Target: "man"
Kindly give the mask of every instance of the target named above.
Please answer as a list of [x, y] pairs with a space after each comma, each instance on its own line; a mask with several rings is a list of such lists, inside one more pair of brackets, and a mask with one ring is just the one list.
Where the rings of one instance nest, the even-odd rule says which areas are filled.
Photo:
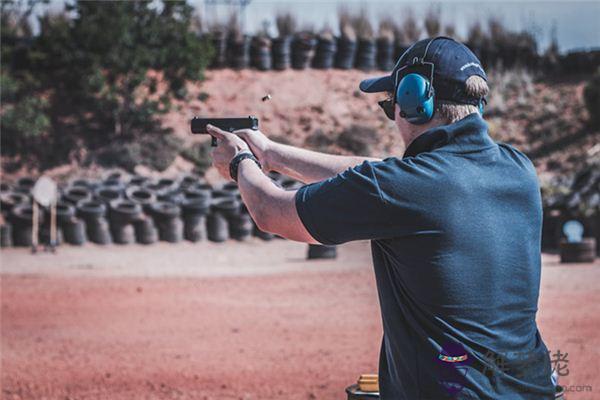
[[[508, 145], [496, 144], [489, 136], [481, 113], [488, 90], [487, 79], [478, 59], [466, 46], [445, 37], [419, 41], [403, 54], [390, 76], [363, 81], [359, 87], [365, 92], [388, 92], [392, 98], [379, 104], [398, 127], [399, 137], [407, 146], [403, 157], [390, 157], [383, 160], [322, 154], [272, 142], [259, 131], [244, 130], [231, 134], [211, 127], [210, 132], [221, 144], [214, 152], [214, 164], [225, 177], [237, 178], [242, 198], [260, 228], [293, 240], [310, 243], [338, 244], [354, 240], [370, 240], [382, 315], [384, 335], [381, 347], [379, 374], [381, 399], [553, 399], [549, 356], [535, 324], [540, 276], [541, 200], [535, 170], [528, 158]], [[262, 171], [276, 170], [309, 184], [296, 191], [282, 191]]]

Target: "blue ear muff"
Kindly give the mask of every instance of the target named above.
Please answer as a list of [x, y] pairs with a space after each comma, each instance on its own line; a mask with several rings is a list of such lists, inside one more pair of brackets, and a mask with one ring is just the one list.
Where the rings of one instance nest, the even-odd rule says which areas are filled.
[[434, 113], [434, 101], [433, 90], [428, 79], [419, 74], [412, 73], [403, 77], [398, 86], [396, 93], [396, 102], [400, 108], [400, 116], [413, 124], [424, 124], [430, 121]]
[[482, 117], [484, 113], [484, 107], [485, 103], [484, 100], [481, 100], [479, 103], [479, 112]]

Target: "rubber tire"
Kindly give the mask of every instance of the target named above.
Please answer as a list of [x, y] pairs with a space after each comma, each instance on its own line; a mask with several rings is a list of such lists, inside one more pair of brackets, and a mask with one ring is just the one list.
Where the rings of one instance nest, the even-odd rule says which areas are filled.
[[181, 214], [181, 208], [177, 204], [170, 202], [159, 201], [151, 205], [151, 211], [152, 215], [155, 220], [169, 220], [174, 218], [178, 218]]
[[560, 253], [561, 263], [590, 263], [594, 262], [596, 255], [596, 247], [597, 243], [595, 238], [583, 238], [581, 242], [569, 242], [565, 239], [562, 239], [560, 243]]
[[206, 221], [207, 239], [213, 242], [225, 242], [229, 237], [228, 225], [227, 218], [222, 213], [217, 211], [214, 211], [207, 215]]
[[113, 243], [122, 245], [131, 244], [135, 242], [135, 231], [132, 224], [112, 223], [111, 221], [110, 228]]
[[82, 178], [78, 178], [71, 180], [69, 184], [69, 187], [83, 187], [88, 189], [91, 190], [97, 186], [98, 186], [99, 182], [97, 181], [93, 181], [88, 179]]
[[189, 190], [184, 193], [184, 198], [181, 204], [181, 208], [183, 216], [194, 215], [206, 215], [209, 210], [211, 202], [211, 192], [204, 190]]
[[285, 179], [280, 181], [280, 184], [283, 189], [288, 190], [296, 190], [303, 186], [304, 185], [300, 182], [296, 180], [292, 179]]
[[66, 243], [79, 246], [85, 244], [86, 240], [86, 225], [82, 219], [73, 218], [72, 220], [65, 223], [62, 227], [63, 236]]
[[23, 193], [29, 195], [36, 182], [36, 179], [32, 177], [28, 176], [18, 179], [17, 181], [15, 189], [18, 192]]
[[108, 204], [111, 202], [122, 198], [122, 194], [121, 191], [111, 187], [101, 186], [96, 189], [95, 194], [93, 198], [104, 203]]
[[111, 223], [120, 224], [122, 225], [131, 223], [138, 219], [142, 218], [143, 214], [142, 208], [140, 204], [129, 200], [121, 199], [111, 201], [110, 206], [110, 219]]
[[7, 223], [6, 224], [0, 225], [0, 247], [3, 248], [11, 247], [13, 244], [12, 229], [12, 225]]
[[144, 186], [147, 181], [148, 183], [149, 178], [143, 176], [135, 175], [131, 177], [128, 184], [131, 186]]
[[126, 189], [125, 193], [125, 197], [129, 200], [139, 204], [144, 208], [149, 206], [156, 201], [156, 194], [152, 191], [142, 187], [135, 186], [131, 186]]
[[248, 239], [252, 236], [253, 232], [254, 224], [249, 214], [245, 213], [238, 213], [240, 214], [231, 217], [228, 222], [229, 226], [229, 236], [233, 239], [240, 241]]
[[177, 217], [169, 220], [165, 219], [157, 222], [157, 226], [159, 234], [159, 240], [171, 243], [177, 243], [183, 241], [183, 222]]
[[206, 230], [206, 216], [202, 214], [196, 215], [188, 215], [184, 217], [184, 238], [189, 241], [193, 242], [197, 242], [205, 239], [207, 235]]
[[158, 194], [156, 199], [160, 202], [165, 202], [172, 203], [177, 205], [181, 204], [184, 198], [183, 193], [177, 190], [173, 191], [170, 191]]
[[254, 224], [253, 235], [265, 241], [270, 241], [274, 239], [275, 235], [271, 233], [260, 230], [256, 224]]
[[106, 205], [102, 202], [98, 200], [90, 200], [88, 201], [83, 201], [78, 203], [76, 209], [76, 214], [77, 216], [86, 220], [94, 220], [100, 218], [104, 218], [106, 215], [107, 209]]
[[179, 189], [181, 190], [185, 190], [193, 186], [201, 184], [205, 184], [204, 183], [203, 179], [199, 176], [194, 174], [187, 174], [182, 176], [181, 176], [179, 180]]
[[62, 201], [75, 205], [82, 201], [86, 201], [91, 200], [92, 196], [92, 192], [88, 188], [81, 186], [74, 186], [66, 189], [62, 196]]
[[13, 225], [12, 238], [13, 246], [18, 247], [32, 247], [32, 229], [31, 225], [29, 226], [23, 225], [17, 226]]
[[86, 221], [86, 230], [87, 236], [90, 242], [100, 245], [107, 245], [112, 243], [110, 228], [108, 221], [103, 217], [99, 217], [94, 219], [90, 219]]
[[152, 244], [158, 242], [158, 231], [152, 219], [148, 217], [145, 217], [134, 222], [133, 227], [134, 225], [135, 236], [136, 242], [142, 244]]
[[157, 181], [157, 185], [166, 191], [166, 192], [175, 191], [177, 190], [179, 186], [177, 181], [173, 179], [167, 178], [162, 178]]
[[[14, 227], [21, 226], [32, 227], [32, 219], [33, 209], [31, 205], [18, 205], [12, 209], [10, 215], [9, 219], [13, 226]], [[38, 223], [41, 225], [43, 223], [44, 217], [43, 213], [39, 212], [39, 219]]]
[[[67, 223], [73, 219], [76, 214], [76, 210], [73, 204], [63, 201], [59, 201], [56, 206], [56, 217], [57, 225], [61, 226]], [[46, 218], [49, 222], [50, 218], [50, 210], [45, 210]]]
[[309, 244], [308, 248], [307, 259], [333, 259], [337, 258], [337, 250], [336, 246]]
[[3, 213], [10, 213], [15, 206], [22, 205], [28, 205], [31, 201], [29, 196], [25, 194], [13, 191], [7, 191], [0, 194], [0, 208]]
[[216, 199], [212, 202], [211, 209], [224, 215], [225, 217], [230, 218], [240, 213], [241, 209], [240, 203], [238, 199], [230, 197], [226, 197], [224, 198], [220, 198]]

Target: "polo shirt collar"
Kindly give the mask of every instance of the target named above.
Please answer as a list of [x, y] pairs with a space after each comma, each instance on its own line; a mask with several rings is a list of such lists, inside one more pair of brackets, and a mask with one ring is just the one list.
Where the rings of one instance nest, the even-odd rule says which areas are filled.
[[424, 152], [427, 152], [444, 147], [444, 150], [457, 153], [463, 153], [483, 150], [490, 147], [495, 146], [495, 144], [488, 134], [488, 128], [487, 124], [479, 114], [474, 113], [452, 124], [435, 127], [428, 130], [412, 141], [405, 152], [404, 157], [412, 157]]

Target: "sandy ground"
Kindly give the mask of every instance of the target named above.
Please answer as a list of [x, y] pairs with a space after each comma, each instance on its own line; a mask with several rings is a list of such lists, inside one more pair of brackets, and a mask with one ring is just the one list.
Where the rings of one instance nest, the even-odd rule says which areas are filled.
[[[10, 249], [0, 252], [2, 268], [1, 385], [4, 399], [344, 399], [344, 387], [353, 382], [360, 373], [376, 371], [381, 325], [367, 242], [341, 246], [338, 261], [305, 262], [305, 245], [279, 240], [270, 243], [256, 242], [219, 245], [208, 243], [171, 245], [111, 247], [111, 251], [91, 245], [61, 248], [58, 255], [43, 254], [32, 257], [26, 250]], [[592, 392], [576, 392], [573, 386], [567, 399], [600, 399], [600, 333], [600, 261], [592, 265], [560, 265], [556, 256], [545, 254], [539, 317], [540, 330], [551, 352], [568, 353], [568, 375], [560, 379], [564, 385], [591, 386]]]

